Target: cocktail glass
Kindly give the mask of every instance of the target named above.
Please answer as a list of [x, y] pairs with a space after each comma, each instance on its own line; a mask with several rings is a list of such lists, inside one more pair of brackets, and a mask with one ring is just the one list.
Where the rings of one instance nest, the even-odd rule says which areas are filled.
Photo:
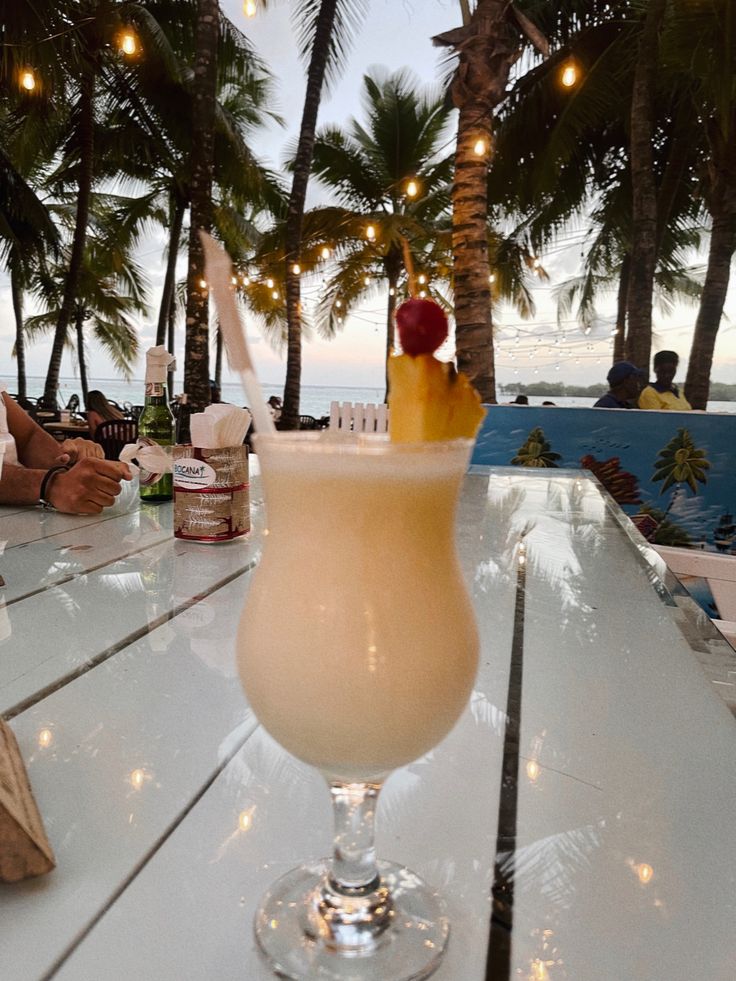
[[241, 619], [238, 637], [239, 672], [250, 704], [266, 730], [290, 753], [320, 770], [330, 787], [335, 819], [334, 856], [317, 866], [296, 869], [278, 880], [263, 899], [254, 923], [260, 949], [278, 975], [287, 978], [374, 979], [401, 981], [428, 977], [440, 963], [450, 929], [438, 895], [404, 866], [376, 860], [373, 831], [378, 792], [388, 773], [428, 752], [449, 732], [467, 703], [477, 670], [478, 644], [476, 624], [455, 551], [454, 518], [459, 490], [473, 443], [469, 440], [398, 445], [379, 435], [351, 436], [282, 433], [255, 437], [266, 503], [268, 534]]

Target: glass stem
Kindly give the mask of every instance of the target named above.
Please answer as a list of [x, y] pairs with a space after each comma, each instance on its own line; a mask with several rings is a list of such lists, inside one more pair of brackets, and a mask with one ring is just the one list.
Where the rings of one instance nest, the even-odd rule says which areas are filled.
[[379, 881], [374, 840], [375, 814], [381, 783], [350, 783], [330, 782], [335, 827], [333, 861], [329, 881], [330, 888], [341, 894], [350, 896], [364, 895], [378, 889]]

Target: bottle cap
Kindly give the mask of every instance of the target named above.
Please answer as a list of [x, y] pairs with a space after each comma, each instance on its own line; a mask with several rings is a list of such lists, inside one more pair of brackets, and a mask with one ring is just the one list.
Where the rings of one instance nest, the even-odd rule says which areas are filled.
[[175, 360], [174, 356], [167, 351], [165, 347], [161, 346], [156, 346], [148, 350], [146, 354], [146, 383], [164, 383], [170, 366], [174, 364]]

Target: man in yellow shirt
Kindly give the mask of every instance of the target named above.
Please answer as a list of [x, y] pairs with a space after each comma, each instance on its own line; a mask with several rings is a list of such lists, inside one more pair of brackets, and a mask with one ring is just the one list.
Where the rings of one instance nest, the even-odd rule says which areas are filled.
[[679, 357], [675, 351], [660, 351], [654, 356], [653, 365], [656, 381], [646, 386], [642, 391], [638, 400], [639, 408], [644, 409], [690, 411], [692, 407], [679, 390], [673, 383], [679, 362]]

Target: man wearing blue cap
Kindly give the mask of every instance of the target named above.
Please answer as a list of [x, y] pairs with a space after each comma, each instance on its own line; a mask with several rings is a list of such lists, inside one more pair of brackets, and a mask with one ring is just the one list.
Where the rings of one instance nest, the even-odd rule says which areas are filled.
[[607, 380], [610, 390], [595, 403], [593, 407], [628, 409], [636, 407], [636, 403], [642, 387], [646, 379], [644, 373], [633, 364], [627, 361], [621, 361], [614, 364], [607, 374]]

